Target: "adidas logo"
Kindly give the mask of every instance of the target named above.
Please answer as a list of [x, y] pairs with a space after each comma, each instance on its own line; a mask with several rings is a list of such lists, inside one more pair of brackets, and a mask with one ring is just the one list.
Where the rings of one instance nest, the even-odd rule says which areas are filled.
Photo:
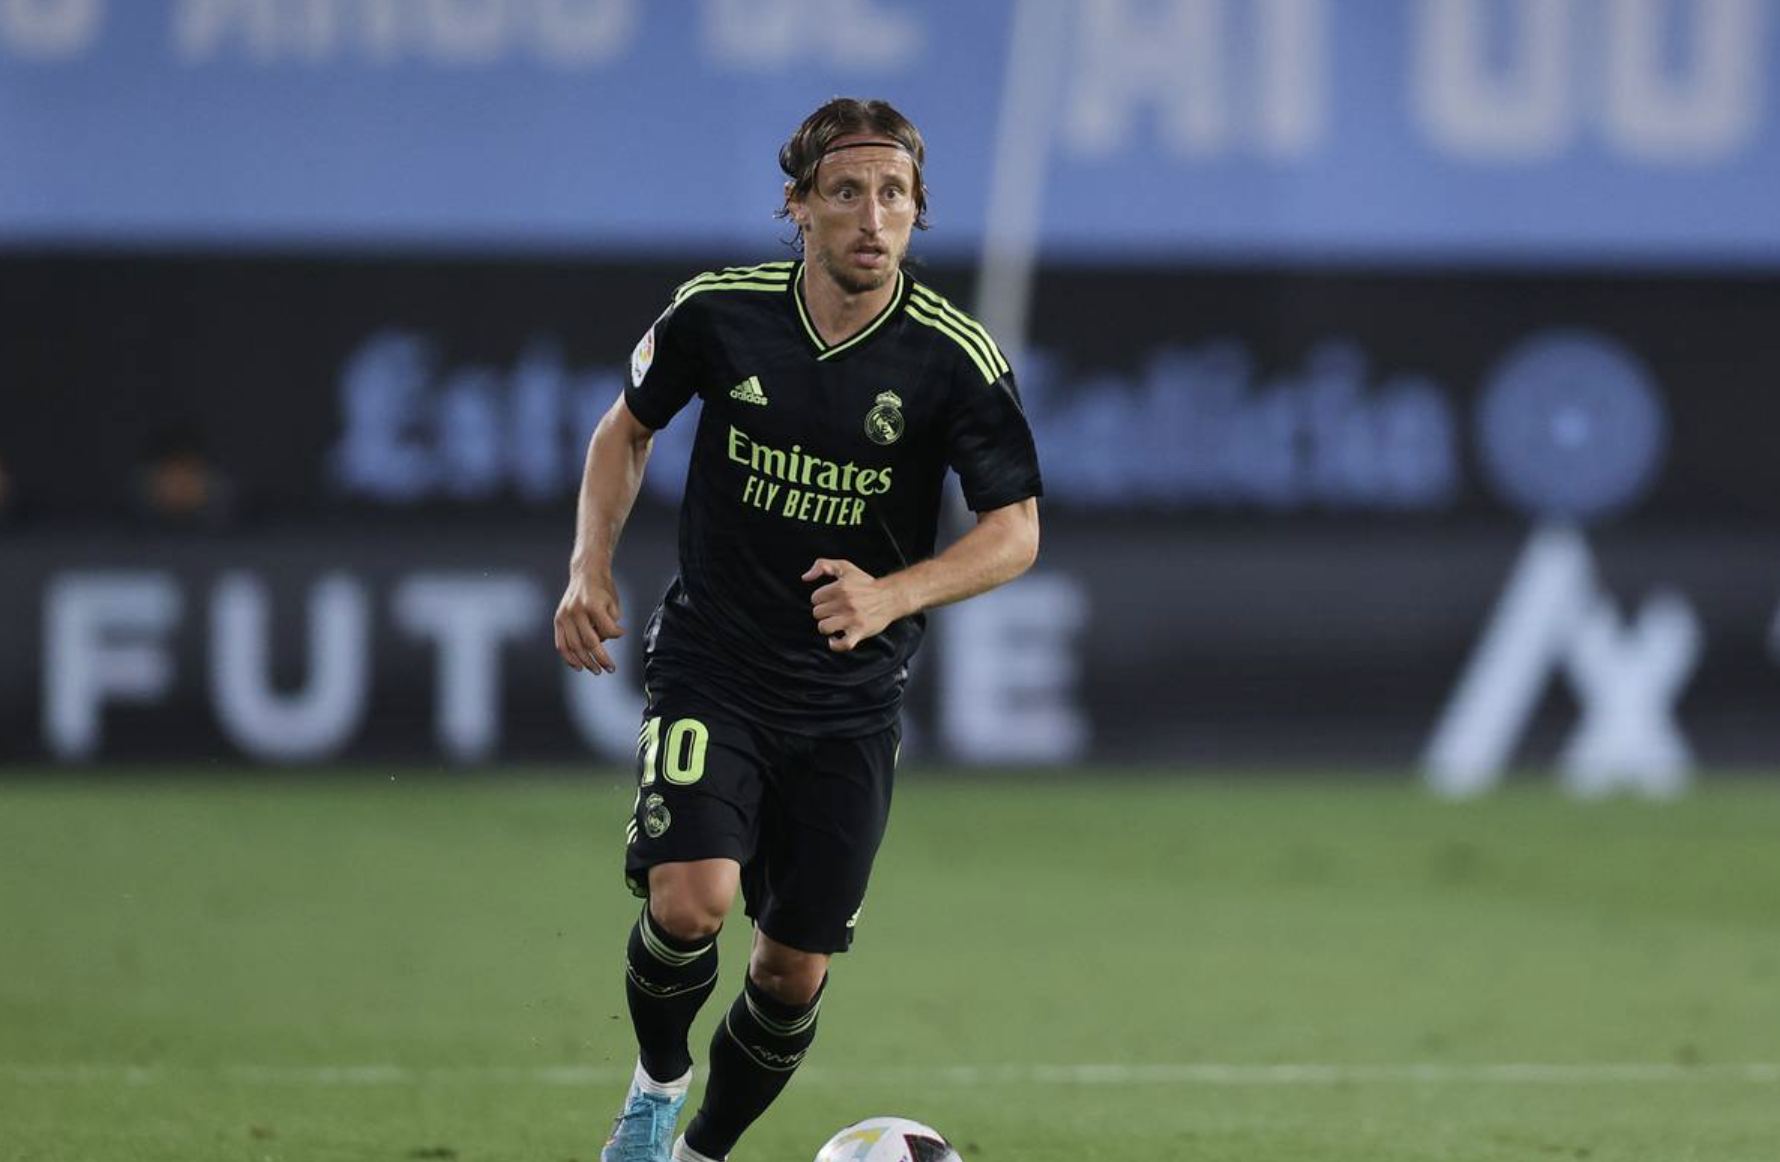
[[758, 405], [765, 406], [769, 403], [757, 376], [750, 376], [733, 388], [729, 394], [731, 398]]

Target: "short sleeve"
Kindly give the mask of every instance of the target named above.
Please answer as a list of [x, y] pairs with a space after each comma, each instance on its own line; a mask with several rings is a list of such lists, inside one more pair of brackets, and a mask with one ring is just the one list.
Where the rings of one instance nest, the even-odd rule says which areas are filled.
[[627, 406], [640, 422], [652, 429], [662, 429], [695, 395], [699, 383], [697, 349], [692, 337], [693, 320], [680, 306], [670, 305], [645, 333], [631, 354], [625, 397]]
[[948, 399], [945, 434], [948, 464], [958, 473], [964, 498], [972, 511], [983, 512], [1042, 494], [1042, 483], [1034, 440], [1011, 371], [986, 385], [980, 376], [966, 372], [955, 377]]

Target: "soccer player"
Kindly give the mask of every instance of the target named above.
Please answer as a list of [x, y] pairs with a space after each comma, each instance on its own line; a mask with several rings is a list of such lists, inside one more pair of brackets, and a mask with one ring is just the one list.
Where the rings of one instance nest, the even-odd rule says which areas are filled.
[[[837, 98], [810, 115], [782, 148], [784, 207], [804, 258], [702, 274], [682, 284], [633, 352], [627, 389], [598, 424], [588, 451], [568, 585], [555, 617], [555, 646], [569, 666], [598, 673], [616, 668], [604, 643], [622, 634], [611, 560], [657, 431], [698, 395], [702, 402], [679, 523], [679, 571], [645, 629], [647, 706], [639, 743], [639, 785], [624, 866], [631, 888], [647, 901], [628, 939], [626, 990], [640, 1058], [603, 1162], [717, 1162], [783, 1089], [811, 1045], [832, 954], [848, 949], [888, 816], [907, 666], [924, 633], [925, 610], [975, 595], [1019, 576], [1036, 558], [1041, 483], [1034, 445], [1006, 359], [982, 327], [903, 269], [913, 228], [925, 228], [924, 143], [916, 127], [886, 102]], [[691, 1078], [688, 1027], [717, 984], [717, 936], [739, 888], [755, 928], [745, 982], [712, 1039], [703, 1104], [669, 1150]], [[976, 524], [934, 556], [946, 469], [956, 470]]]

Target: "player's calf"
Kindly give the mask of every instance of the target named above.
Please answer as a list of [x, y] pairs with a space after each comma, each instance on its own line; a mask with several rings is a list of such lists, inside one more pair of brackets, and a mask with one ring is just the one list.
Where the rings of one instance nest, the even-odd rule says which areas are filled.
[[701, 1106], [683, 1140], [698, 1154], [711, 1159], [723, 1159], [743, 1133], [779, 1095], [805, 1057], [814, 1040], [822, 993], [821, 983], [806, 1003], [788, 1003], [774, 997], [751, 978], [713, 1035], [710, 1053], [711, 1070]]
[[807, 952], [781, 944], [757, 929], [749, 963], [748, 977], [774, 1000], [790, 1005], [806, 1005], [813, 1001], [823, 986], [832, 957], [828, 954]]
[[714, 990], [718, 973], [718, 950], [715, 932], [701, 939], [683, 940], [660, 927], [646, 907], [632, 930], [626, 953], [626, 995], [640, 1050], [641, 1067], [654, 1082], [668, 1084], [688, 1073], [692, 1063], [687, 1037], [693, 1019]]

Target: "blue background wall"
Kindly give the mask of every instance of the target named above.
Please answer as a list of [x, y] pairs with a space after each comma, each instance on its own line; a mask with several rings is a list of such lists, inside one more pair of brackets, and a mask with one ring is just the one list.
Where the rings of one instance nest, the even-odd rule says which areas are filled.
[[1780, 15], [1769, 0], [972, 0], [182, 0], [25, 0], [0, 6], [0, 239], [21, 242], [367, 243], [459, 247], [714, 251], [757, 246], [779, 194], [774, 151], [803, 114], [833, 92], [884, 94], [926, 129], [938, 228], [923, 244], [937, 256], [968, 256], [1002, 212], [1036, 213], [1046, 254], [1095, 261], [1232, 254], [1424, 262], [1456, 259], [1772, 263], [1780, 259]]

